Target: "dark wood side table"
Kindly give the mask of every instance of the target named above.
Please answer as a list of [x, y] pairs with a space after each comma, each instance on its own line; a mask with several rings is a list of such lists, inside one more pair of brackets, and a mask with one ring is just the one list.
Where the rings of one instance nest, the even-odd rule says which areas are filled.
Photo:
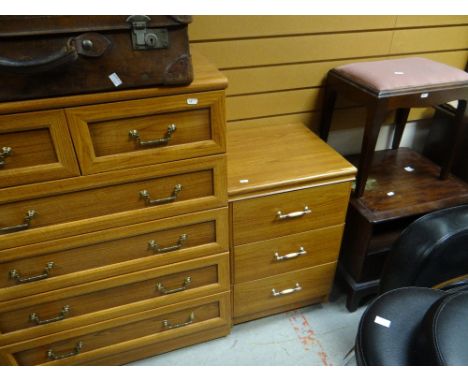
[[[416, 152], [406, 148], [395, 150], [387, 150], [375, 152], [373, 165], [370, 169], [365, 194], [360, 198], [352, 197], [349, 205], [340, 259], [339, 274], [347, 289], [347, 309], [353, 312], [366, 297], [378, 291], [380, 275], [389, 249], [404, 228], [417, 218], [427, 213], [447, 207], [468, 203], [468, 184], [451, 175], [445, 180], [440, 180], [437, 176], [440, 171], [440, 167]], [[350, 157], [349, 161], [356, 163], [359, 157]]]

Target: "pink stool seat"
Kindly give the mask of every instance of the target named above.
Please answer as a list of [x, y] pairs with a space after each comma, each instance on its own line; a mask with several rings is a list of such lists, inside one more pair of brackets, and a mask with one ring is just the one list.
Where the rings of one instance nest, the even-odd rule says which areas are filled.
[[372, 92], [377, 93], [382, 97], [387, 93], [394, 95], [397, 92], [401, 90], [406, 92], [410, 91], [419, 92], [422, 90], [427, 91], [441, 86], [456, 85], [468, 86], [468, 74], [462, 70], [437, 62], [428, 59], [416, 57], [378, 61], [353, 63], [334, 68], [332, 72], [353, 82], [363, 87]]

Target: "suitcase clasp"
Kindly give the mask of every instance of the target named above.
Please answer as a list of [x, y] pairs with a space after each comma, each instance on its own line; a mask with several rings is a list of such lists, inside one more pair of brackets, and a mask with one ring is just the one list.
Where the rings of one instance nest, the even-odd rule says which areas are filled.
[[147, 23], [152, 19], [145, 15], [134, 15], [129, 17], [125, 20], [132, 25], [132, 44], [134, 50], [141, 50], [160, 49], [169, 47], [169, 41], [168, 30], [163, 28], [155, 29], [147, 29]]

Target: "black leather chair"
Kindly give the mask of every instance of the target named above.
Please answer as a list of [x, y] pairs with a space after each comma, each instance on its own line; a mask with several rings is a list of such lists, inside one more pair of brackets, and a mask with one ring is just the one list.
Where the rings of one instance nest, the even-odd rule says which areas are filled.
[[[381, 280], [381, 294], [368, 306], [361, 319], [356, 340], [356, 359], [358, 365], [468, 365], [468, 294], [466, 281], [468, 272], [468, 205], [441, 210], [425, 215], [411, 224], [401, 235], [394, 245], [388, 258]], [[445, 289], [430, 289], [434, 287]]]
[[468, 291], [462, 291], [464, 292], [450, 293], [433, 304], [426, 314], [422, 324], [421, 330], [418, 336], [416, 346], [420, 349], [425, 350], [420, 359], [424, 364], [453, 366], [458, 365], [468, 365]]

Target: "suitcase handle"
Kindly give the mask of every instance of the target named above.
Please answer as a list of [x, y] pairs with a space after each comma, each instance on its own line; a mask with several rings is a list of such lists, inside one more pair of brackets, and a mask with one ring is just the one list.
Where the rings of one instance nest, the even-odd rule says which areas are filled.
[[58, 50], [48, 55], [28, 60], [18, 60], [2, 57], [0, 57], [0, 70], [4, 70], [10, 72], [22, 74], [31, 74], [47, 72], [64, 65], [73, 63], [77, 60], [79, 56], [94, 57], [99, 57], [113, 44], [104, 36], [98, 33], [88, 32], [72, 38], [69, 38], [64, 46]]
[[59, 50], [47, 56], [26, 60], [16, 60], [3, 57], [0, 57], [0, 69], [10, 72], [24, 74], [39, 73], [46, 72], [63, 65], [76, 61], [78, 54], [76, 48], [71, 44], [71, 40], [69, 40], [66, 45]]

